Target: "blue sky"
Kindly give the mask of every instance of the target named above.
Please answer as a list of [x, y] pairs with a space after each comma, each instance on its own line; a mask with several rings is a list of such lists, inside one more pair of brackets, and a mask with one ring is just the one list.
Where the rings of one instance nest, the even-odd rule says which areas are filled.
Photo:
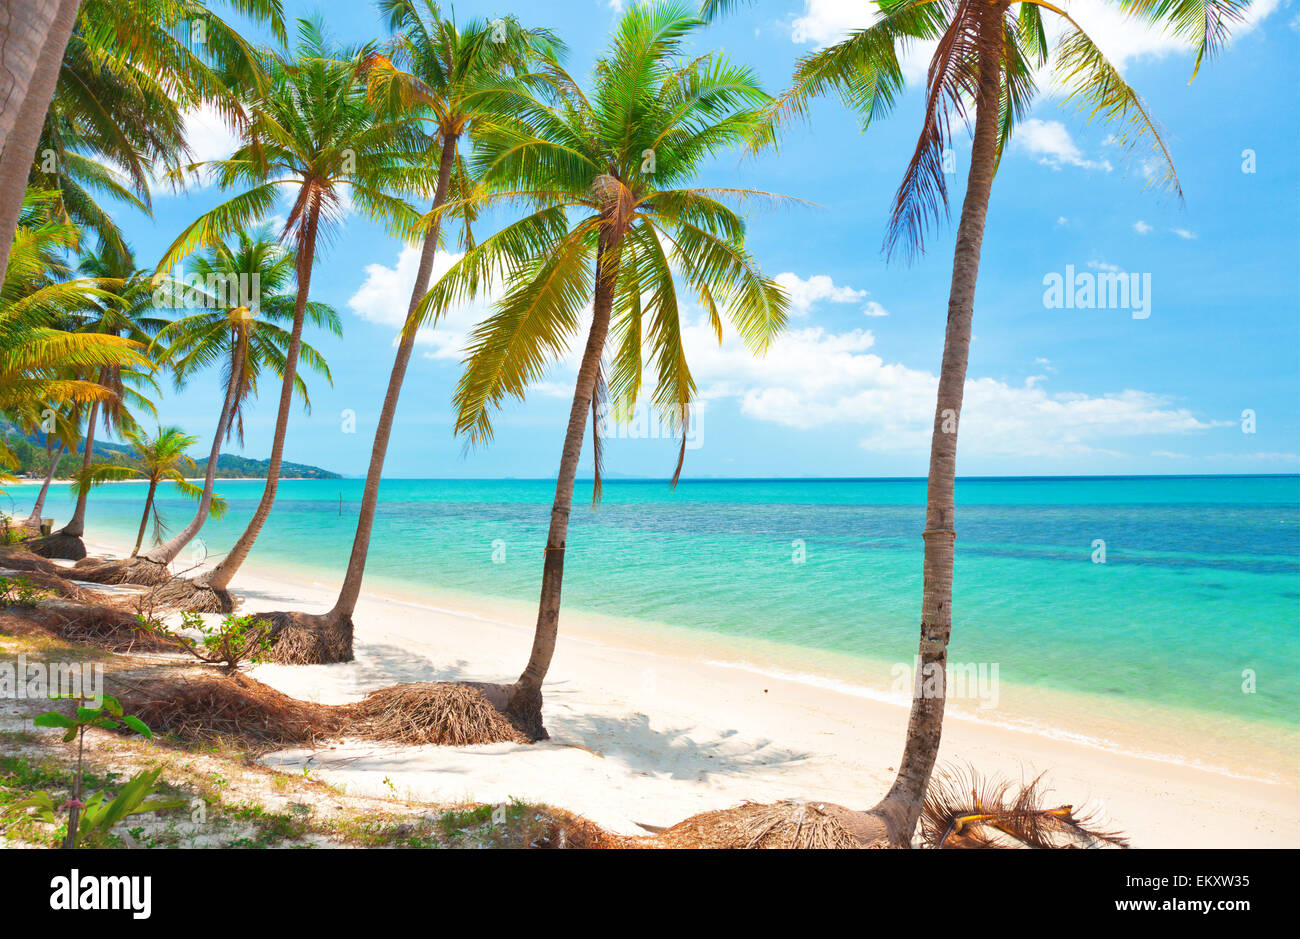
[[[1297, 148], [1300, 10], [1288, 0], [1259, 3], [1250, 24], [1189, 86], [1192, 56], [1174, 39], [1127, 25], [1101, 0], [1077, 0], [1069, 7], [1142, 95], [1167, 134], [1186, 203], [1146, 186], [1146, 170], [1048, 90], [1018, 134], [995, 180], [983, 251], [958, 462], [960, 475], [1297, 472], [1300, 435], [1300, 319], [1297, 314], [1299, 152]], [[934, 388], [942, 347], [955, 224], [941, 226], [916, 264], [885, 263], [880, 250], [887, 213], [921, 123], [923, 54], [906, 63], [913, 77], [902, 106], [866, 134], [834, 101], [818, 104], [808, 125], [791, 128], [778, 152], [743, 161], [729, 154], [706, 167], [701, 184], [752, 187], [790, 195], [816, 204], [749, 215], [749, 246], [766, 270], [789, 287], [797, 315], [766, 359], [750, 358], [731, 336], [721, 347], [696, 325], [688, 328], [688, 349], [702, 399], [685, 476], [917, 476], [925, 474]], [[350, 216], [319, 257], [311, 294], [341, 310], [345, 337], [308, 335], [332, 365], [334, 385], [312, 379], [313, 412], [292, 416], [285, 458], [363, 475], [413, 274], [414, 254], [373, 226]], [[422, 337], [405, 386], [385, 473], [392, 476], [546, 476], [555, 473], [572, 388], [573, 362], [560, 362], [522, 405], [511, 405], [497, 418], [495, 443], [467, 454], [451, 433], [451, 399], [466, 331], [487, 306], [452, 311], [444, 325]], [[783, 90], [796, 58], [871, 20], [865, 0], [762, 0], [699, 34], [699, 48], [720, 48], [757, 69], [771, 92]], [[585, 77], [617, 17], [618, 0], [564, 0], [546, 4], [454, 3], [457, 19], [515, 13], [526, 23], [554, 27], [571, 46], [570, 71]], [[142, 265], [153, 263], [184, 225], [223, 197], [212, 187], [156, 196], [153, 219], [123, 209], [119, 216]], [[1068, 268], [1087, 279], [1121, 271], [1147, 287], [1141, 309], [1050, 308], [1044, 281]], [[633, 429], [608, 439], [606, 471], [639, 476], [670, 476], [677, 445]], [[160, 417], [209, 439], [220, 399], [216, 373], [179, 392], [167, 387]], [[333, 36], [351, 43], [383, 35], [370, 3], [285, 1], [292, 17], [321, 12]], [[246, 421], [245, 456], [268, 455], [279, 387], [268, 381]], [[201, 158], [229, 153], [228, 132], [200, 115], [194, 118], [193, 146]], [[960, 207], [969, 138], [954, 137], [953, 217]], [[356, 433], [343, 432], [346, 410], [356, 414]], [[1242, 431], [1247, 410], [1254, 412], [1254, 433]]]

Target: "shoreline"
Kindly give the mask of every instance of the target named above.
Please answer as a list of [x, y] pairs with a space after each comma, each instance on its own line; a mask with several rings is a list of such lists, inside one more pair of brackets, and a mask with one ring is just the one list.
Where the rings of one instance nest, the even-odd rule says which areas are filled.
[[[566, 610], [553, 669], [546, 686], [546, 718], [553, 740], [528, 747], [394, 748], [349, 741], [327, 749], [283, 751], [266, 758], [272, 766], [310, 772], [360, 795], [401, 789], [414, 798], [539, 799], [579, 812], [616, 832], [639, 833], [638, 823], [669, 825], [693, 813], [752, 800], [816, 798], [859, 807], [873, 803], [888, 787], [904, 740], [907, 705], [860, 684], [815, 672], [769, 668], [761, 652], [744, 661], [714, 655], [726, 642], [620, 624]], [[974, 765], [983, 772], [1021, 779], [1047, 771], [1049, 783], [1062, 802], [1098, 804], [1113, 823], [1130, 832], [1136, 846], [1300, 846], [1296, 758], [1285, 748], [1271, 752], [1280, 771], [1259, 770], [1251, 757], [1223, 766], [1162, 752], [1159, 743], [1179, 734], [1152, 726], [1153, 753], [1136, 747], [1131, 726], [1116, 740], [970, 715], [951, 705], [939, 764]], [[257, 666], [254, 677], [298, 698], [329, 703], [357, 700], [369, 690], [405, 681], [509, 679], [523, 666], [531, 640], [531, 610], [511, 601], [400, 593], [382, 587], [363, 592], [355, 618], [357, 662], [331, 666]], [[335, 587], [261, 561], [246, 567], [231, 586], [246, 598], [239, 612], [297, 609], [319, 612], [333, 603]], [[1053, 693], [1057, 709], [1087, 705]], [[121, 553], [101, 540], [94, 552]]]

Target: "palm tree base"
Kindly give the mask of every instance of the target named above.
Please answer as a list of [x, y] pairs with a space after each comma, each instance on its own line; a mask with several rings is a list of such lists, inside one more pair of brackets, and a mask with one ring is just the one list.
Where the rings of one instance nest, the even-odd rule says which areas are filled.
[[497, 706], [520, 732], [535, 742], [549, 739], [549, 734], [544, 726], [542, 715], [543, 698], [540, 689], [536, 689], [517, 683], [513, 685], [497, 686], [503, 689], [505, 698], [504, 703]]
[[213, 588], [202, 582], [181, 577], [175, 577], [150, 591], [146, 596], [146, 602], [157, 606], [183, 610], [189, 612], [226, 614], [233, 612], [237, 604], [237, 599], [225, 589]]
[[691, 817], [659, 833], [658, 842], [665, 847], [680, 847], [726, 849], [828, 849], [903, 848], [911, 846], [906, 840], [891, 836], [891, 828], [880, 806], [865, 812], [830, 803], [796, 800], [788, 800], [772, 804], [746, 803], [732, 808], [702, 813]]
[[27, 549], [40, 556], [47, 558], [71, 560], [78, 561], [85, 558], [87, 554], [84, 542], [80, 536], [70, 535], [63, 532], [57, 532], [48, 536], [25, 540], [24, 545]]
[[338, 622], [331, 617], [291, 611], [254, 614], [256, 619], [271, 622], [270, 646], [266, 659], [280, 664], [332, 664], [353, 661], [353, 625], [350, 617]]
[[86, 561], [75, 566], [74, 571], [78, 579], [108, 585], [133, 584], [152, 587], [164, 585], [173, 579], [167, 564], [154, 562], [143, 557], [137, 557], [121, 560], [97, 561]]

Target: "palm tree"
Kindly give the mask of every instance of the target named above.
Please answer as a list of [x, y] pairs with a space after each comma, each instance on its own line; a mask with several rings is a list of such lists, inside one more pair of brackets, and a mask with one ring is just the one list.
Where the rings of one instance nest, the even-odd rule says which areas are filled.
[[[752, 71], [715, 52], [684, 58], [684, 43], [703, 23], [678, 4], [640, 4], [624, 13], [607, 54], [597, 63], [590, 97], [573, 85], [557, 106], [537, 104], [479, 137], [478, 169], [485, 179], [508, 180], [513, 187], [491, 199], [529, 199], [538, 209], [466, 252], [430, 292], [420, 312], [424, 320], [501, 279], [504, 296], [472, 337], [464, 374], [456, 387], [456, 429], [474, 445], [492, 439], [491, 412], [508, 396], [519, 398], [582, 333], [583, 310], [592, 306], [562, 450], [546, 545], [535, 637], [528, 663], [515, 683], [488, 689], [489, 698], [530, 738], [544, 739], [541, 689], [556, 645], [568, 519], [588, 413], [598, 411], [606, 385], [601, 361], [609, 344], [613, 358], [609, 390], [615, 415], [628, 415], [642, 395], [644, 354], [652, 358], [652, 404], [684, 435], [673, 482], [680, 476], [695, 385], [683, 348], [677, 277], [692, 289], [721, 341], [724, 316], [755, 353], [763, 352], [787, 320], [787, 297], [744, 249], [745, 222], [727, 203], [776, 198], [748, 191], [689, 187], [703, 161], [754, 133], [769, 102]], [[599, 493], [599, 440], [593, 437]]]
[[[534, 60], [553, 61], [563, 48], [548, 31], [523, 29], [512, 19], [472, 22], [459, 29], [452, 19], [443, 19], [436, 4], [425, 0], [380, 0], [394, 35], [386, 55], [373, 54], [367, 64], [370, 96], [392, 114], [409, 114], [428, 126], [429, 164], [437, 168], [437, 181], [407, 315], [409, 323], [429, 287], [445, 206], [451, 198], [466, 221], [463, 243], [469, 243], [469, 172], [459, 148], [464, 138], [530, 100], [530, 88], [540, 77], [525, 71]], [[360, 594], [384, 463], [399, 397], [416, 338], [415, 330], [403, 329], [378, 421], [352, 549], [344, 581], [334, 607], [322, 617], [296, 616], [296, 620], [325, 636], [340, 636], [342, 641], [318, 643], [320, 654], [351, 656], [351, 618]], [[253, 543], [247, 533], [204, 582], [219, 593], [229, 609], [229, 596], [225, 591]]]
[[32, 190], [25, 198], [0, 292], [0, 412], [26, 427], [44, 424], [47, 413], [55, 414], [55, 429], [64, 442], [72, 442], [83, 406], [114, 401], [114, 390], [84, 377], [105, 370], [143, 370], [149, 365], [132, 339], [104, 333], [72, 331], [65, 327], [78, 324], [86, 309], [113, 302], [112, 283], [93, 278], [73, 278], [62, 253], [77, 246], [79, 234], [76, 227], [60, 220], [51, 210], [53, 194]]
[[[1006, 144], [1034, 98], [1036, 72], [1050, 65], [1053, 75], [1088, 118], [1115, 124], [1114, 141], [1131, 150], [1144, 147], [1156, 169], [1155, 181], [1182, 196], [1170, 155], [1143, 101], [1067, 11], [1045, 0], [977, 2], [970, 0], [881, 0], [876, 23], [797, 62], [791, 88], [773, 105], [773, 130], [792, 117], [806, 117], [811, 99], [834, 92], [868, 124], [890, 112], [905, 85], [898, 54], [916, 41], [938, 41], [928, 73], [923, 127], [895, 198], [883, 249], [888, 257], [901, 252], [910, 259], [923, 250], [926, 231], [948, 208], [943, 156], [950, 139], [949, 119], [974, 108], [973, 140], [965, 195], [957, 231], [945, 339], [932, 433], [924, 532], [924, 573], [918, 668], [925, 677], [912, 701], [904, 752], [892, 788], [868, 813], [830, 805], [825, 807], [862, 844], [910, 845], [941, 742], [947, 650], [952, 628], [952, 574], [956, 532], [954, 496], [956, 446], [967, 367], [975, 289], [992, 182]], [[1196, 69], [1226, 41], [1229, 23], [1240, 18], [1247, 4], [1234, 0], [1118, 0], [1122, 10], [1157, 24], [1165, 23], [1196, 46]], [[1049, 46], [1042, 11], [1058, 18], [1062, 33], [1054, 49]], [[726, 0], [708, 0], [706, 14], [734, 5]]]
[[59, 0], [55, 3], [32, 4], [24, 0], [3, 0], [6, 28], [0, 39], [0, 52], [7, 67], [0, 71], [0, 99], [6, 103], [0, 109], [0, 140], [4, 141], [0, 153], [0, 270], [6, 270], [14, 236], [25, 195], [30, 167], [59, 72], [60, 62], [76, 19], [79, 0]]
[[[54, 535], [28, 543], [31, 550], [44, 556], [79, 560], [87, 554], [82, 540], [87, 503], [97, 421], [101, 420], [106, 431], [135, 429], [132, 407], [152, 412], [153, 404], [135, 388], [141, 385], [151, 385], [153, 367], [150, 363], [147, 368], [104, 366], [95, 374], [95, 382], [110, 392], [109, 398], [90, 402], [82, 443], [83, 454], [82, 483], [76, 490], [77, 501], [71, 520]], [[108, 293], [106, 297], [93, 299], [86, 307], [76, 331], [124, 337], [139, 345], [145, 345], [167, 322], [154, 314], [152, 278], [147, 272], [136, 270], [129, 249], [125, 255], [112, 250], [102, 253], [86, 252], [79, 269]]]
[[[187, 479], [187, 473], [197, 472], [197, 466], [185, 452], [198, 441], [199, 437], [186, 434], [177, 426], [160, 427], [153, 437], [142, 431], [130, 432], [125, 436], [134, 449], [133, 466], [121, 468], [147, 480], [148, 486], [145, 505], [132, 557], [136, 556], [139, 552], [151, 514], [154, 522], [154, 542], [161, 543], [164, 524], [154, 502], [157, 486], [164, 481], [172, 481], [181, 492], [197, 500], [202, 500], [202, 490]], [[226, 502], [214, 493], [210, 510], [212, 518], [220, 518], [226, 510]]]
[[[113, 219], [96, 204], [89, 191], [104, 191], [147, 209], [149, 162], [175, 166], [183, 145], [183, 111], [209, 102], [232, 119], [243, 113], [231, 89], [244, 83], [261, 84], [255, 53], [238, 31], [211, 11], [202, 0], [66, 0], [40, 4], [5, 2], [4, 76], [0, 76], [0, 100], [18, 103], [0, 116], [5, 145], [0, 157], [0, 270], [4, 266], [27, 179], [59, 190], [68, 216], [97, 229], [104, 252], [124, 249]], [[257, 21], [268, 23], [277, 38], [284, 39], [282, 0], [234, 0], [235, 9]], [[57, 157], [52, 169], [44, 159], [32, 160], [39, 147]], [[129, 181], [126, 187], [96, 158], [102, 158]]]
[[[267, 53], [265, 69], [270, 78], [270, 91], [250, 104], [250, 118], [240, 149], [228, 159], [210, 162], [223, 188], [249, 185], [247, 190], [200, 217], [180, 235], [159, 264], [160, 269], [202, 245], [213, 245], [274, 208], [281, 186], [293, 193], [293, 204], [280, 239], [295, 242], [297, 294], [266, 485], [254, 514], [234, 551], [242, 560], [270, 513], [277, 490], [317, 241], [337, 221], [346, 194], [354, 210], [370, 220], [386, 223], [397, 235], [410, 235], [419, 213], [393, 193], [426, 188], [421, 163], [425, 144], [415, 122], [405, 117], [390, 119], [378, 114], [367, 99], [358, 73], [370, 50], [340, 50], [329, 47], [319, 22], [303, 20], [294, 59]], [[193, 164], [184, 171], [198, 170], [203, 164]]]
[[[338, 311], [326, 304], [310, 300], [298, 311], [299, 293], [290, 287], [298, 262], [293, 252], [282, 247], [267, 225], [197, 254], [191, 262], [185, 288], [173, 284], [170, 299], [164, 290], [156, 299], [176, 307], [197, 305], [198, 309], [163, 326], [151, 346], [160, 362], [170, 368], [178, 388], [198, 372], [220, 364], [223, 387], [230, 390], [224, 437], [243, 441], [243, 412], [264, 370], [283, 380], [293, 336], [283, 325], [300, 316], [337, 336], [342, 334]], [[157, 585], [170, 579], [165, 570], [213, 513], [205, 500], [212, 496], [220, 441], [215, 439], [203, 489], [195, 489], [200, 506], [193, 520], [180, 533], [127, 564], [103, 565], [88, 577]], [[309, 344], [299, 341], [299, 358], [328, 381], [332, 378], [323, 356]], [[294, 375], [293, 387], [309, 409], [310, 401], [302, 375]], [[187, 582], [181, 582], [177, 596], [158, 594], [159, 601], [183, 601]]]

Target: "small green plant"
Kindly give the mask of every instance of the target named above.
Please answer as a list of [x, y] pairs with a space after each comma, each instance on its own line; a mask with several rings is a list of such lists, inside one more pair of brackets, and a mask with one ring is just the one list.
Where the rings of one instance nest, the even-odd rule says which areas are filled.
[[152, 617], [138, 613], [136, 619], [147, 629], [187, 651], [203, 662], [217, 666], [232, 672], [244, 663], [256, 664], [264, 661], [270, 646], [271, 624], [265, 620], [257, 619], [250, 615], [238, 617], [228, 613], [219, 624], [211, 625], [205, 622], [201, 614], [192, 612], [181, 613], [183, 629], [199, 633], [199, 640], [168, 628]]
[[12, 578], [0, 577], [0, 608], [17, 607], [34, 607], [49, 594], [41, 590], [24, 577]]
[[127, 816], [180, 806], [183, 802], [162, 800], [146, 801], [155, 791], [161, 767], [140, 772], [131, 778], [115, 798], [106, 802], [106, 792], [101, 789], [82, 802], [85, 731], [92, 727], [109, 730], [131, 730], [151, 740], [151, 729], [135, 715], [126, 715], [116, 698], [105, 694], [99, 707], [86, 707], [86, 696], [52, 696], [72, 698], [78, 702], [74, 717], [53, 711], [33, 718], [34, 726], [65, 729], [64, 742], [78, 741], [77, 762], [71, 797], [56, 808], [53, 795], [44, 790], [10, 807], [9, 813], [34, 813], [49, 824], [56, 824], [57, 812], [65, 808], [69, 811], [65, 848], [103, 846], [115, 825]]

